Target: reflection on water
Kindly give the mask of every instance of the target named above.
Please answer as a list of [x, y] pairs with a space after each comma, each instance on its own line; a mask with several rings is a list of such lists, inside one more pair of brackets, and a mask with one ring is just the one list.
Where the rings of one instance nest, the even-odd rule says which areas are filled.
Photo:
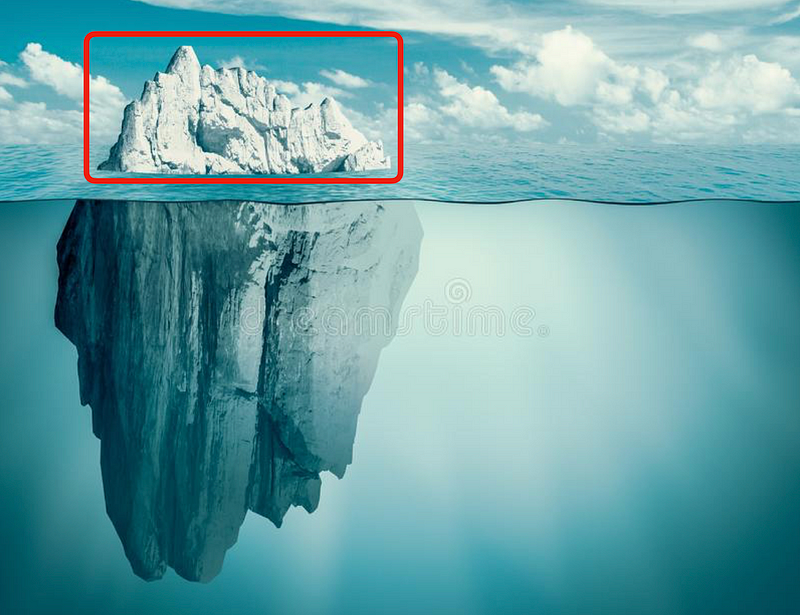
[[81, 401], [91, 406], [94, 433], [101, 441], [101, 462], [107, 509], [135, 573], [146, 579], [160, 578], [169, 565], [186, 579], [208, 581], [219, 573], [226, 550], [234, 544], [248, 509], [280, 526], [289, 506], [301, 506], [311, 513], [318, 506], [322, 470], [342, 477], [350, 460], [361, 401], [371, 384], [380, 351], [393, 336], [400, 306], [416, 271], [422, 231], [412, 204], [388, 207], [375, 202], [291, 207], [248, 202], [172, 203], [77, 201], [58, 246], [59, 286], [55, 324], [78, 348]]

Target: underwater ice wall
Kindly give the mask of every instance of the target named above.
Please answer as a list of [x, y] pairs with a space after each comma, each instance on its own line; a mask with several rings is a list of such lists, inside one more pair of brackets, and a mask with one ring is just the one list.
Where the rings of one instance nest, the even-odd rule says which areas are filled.
[[[59, 283], [55, 324], [76, 345], [82, 403], [91, 406], [94, 432], [101, 441], [101, 464], [107, 510], [135, 573], [146, 579], [160, 579], [168, 565], [186, 579], [208, 581], [220, 571], [226, 550], [234, 544], [248, 509], [280, 525], [289, 506], [301, 506], [311, 513], [319, 503], [321, 472], [327, 470], [341, 477], [350, 461], [361, 402], [371, 383], [380, 351], [394, 334], [401, 303], [417, 271], [422, 232], [413, 205], [374, 202], [293, 206], [249, 202], [168, 203], [78, 200], [58, 244]], [[377, 326], [362, 326], [363, 307], [376, 317]]]

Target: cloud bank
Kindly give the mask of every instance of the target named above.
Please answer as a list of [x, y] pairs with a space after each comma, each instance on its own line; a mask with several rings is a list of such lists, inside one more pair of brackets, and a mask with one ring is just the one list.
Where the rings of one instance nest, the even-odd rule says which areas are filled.
[[[796, 72], [800, 70], [800, 38], [784, 30], [771, 35], [770, 29], [794, 21], [800, 14], [798, 3], [787, 0], [571, 0], [560, 2], [527, 3], [518, 1], [456, 0], [391, 2], [387, 0], [335, 0], [322, 4], [311, 0], [139, 0], [159, 6], [235, 14], [272, 15], [328, 23], [422, 33], [466, 43], [492, 61], [488, 72], [470, 72], [450, 66], [437, 72], [429, 63], [427, 82], [411, 67], [409, 75], [419, 80], [408, 86], [406, 112], [408, 135], [429, 138], [435, 135], [481, 135], [493, 130], [507, 130], [525, 137], [535, 131], [553, 139], [728, 143], [751, 142], [800, 142]], [[322, 75], [344, 91], [356, 86], [329, 71]]]
[[[52, 144], [81, 143], [83, 131], [83, 68], [78, 64], [70, 62], [44, 50], [40, 43], [30, 42], [19, 55], [24, 77], [6, 72], [0, 73], [0, 142], [6, 144]], [[120, 89], [103, 76], [92, 76], [90, 82], [90, 118], [91, 138], [105, 142], [114, 139], [119, 130], [123, 110], [127, 100]], [[44, 101], [21, 100], [5, 87], [26, 88], [32, 84], [42, 85], [51, 89], [64, 104], [65, 108], [52, 108]]]

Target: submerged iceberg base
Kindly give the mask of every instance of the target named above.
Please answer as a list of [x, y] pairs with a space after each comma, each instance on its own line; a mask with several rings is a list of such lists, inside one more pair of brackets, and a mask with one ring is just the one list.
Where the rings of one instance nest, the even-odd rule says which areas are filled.
[[[290, 505], [314, 511], [320, 499], [320, 472], [328, 470], [341, 478], [351, 458], [360, 403], [371, 383], [380, 351], [394, 335], [397, 313], [417, 269], [421, 230], [413, 205], [399, 204], [386, 207], [377, 202], [291, 206], [246, 202], [169, 203], [77, 201], [58, 245], [59, 284], [55, 324], [77, 346], [81, 401], [91, 406], [94, 432], [101, 441], [101, 464], [107, 509], [135, 573], [146, 579], [160, 579], [168, 565], [188, 580], [209, 581], [220, 571], [226, 550], [233, 545], [248, 509], [280, 525]], [[388, 328], [346, 326], [362, 307], [390, 316]]]

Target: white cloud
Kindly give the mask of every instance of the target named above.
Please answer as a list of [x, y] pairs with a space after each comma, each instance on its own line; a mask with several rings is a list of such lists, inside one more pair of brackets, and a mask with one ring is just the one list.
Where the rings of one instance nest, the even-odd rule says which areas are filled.
[[312, 102], [320, 102], [326, 97], [335, 99], [350, 98], [351, 94], [339, 88], [316, 82], [303, 82], [301, 90], [298, 99], [302, 105], [306, 105]]
[[230, 58], [218, 60], [217, 65], [221, 68], [226, 68], [230, 69], [239, 68], [243, 68], [250, 71], [258, 71], [265, 72], [267, 71], [267, 67], [256, 61], [246, 59], [240, 55], [236, 55]]
[[[54, 109], [39, 101], [17, 101], [6, 88], [1, 88], [0, 100], [5, 105], [0, 114], [0, 143], [31, 143], [48, 144], [80, 142], [83, 128], [83, 71], [80, 65], [65, 60], [44, 50], [39, 43], [29, 43], [19, 56], [32, 81], [49, 87], [74, 108]], [[127, 101], [119, 88], [102, 76], [92, 76], [90, 83], [90, 126], [92, 139], [108, 141], [116, 137], [121, 124], [123, 109]], [[0, 76], [0, 84], [21, 87], [29, 85], [25, 79], [3, 72]]]
[[543, 127], [546, 123], [541, 115], [523, 111], [512, 112], [502, 105], [494, 93], [480, 86], [471, 86], [458, 80], [442, 69], [434, 69], [434, 80], [439, 89], [439, 93], [446, 101], [440, 108], [442, 112], [467, 126], [478, 128], [511, 128], [520, 132], [529, 132]]
[[778, 62], [783, 65], [788, 67], [794, 71], [800, 73], [800, 36], [790, 36], [777, 36], [770, 39], [767, 44], [763, 45], [759, 51], [758, 55], [766, 60]]
[[276, 88], [278, 92], [285, 95], [291, 99], [294, 97], [299, 95], [301, 91], [301, 87], [295, 82], [275, 79], [270, 81]]
[[528, 134], [549, 125], [539, 114], [525, 110], [511, 111], [489, 90], [480, 86], [473, 86], [460, 80], [441, 68], [431, 69], [419, 61], [411, 67], [412, 77], [419, 85], [418, 92], [408, 97], [404, 109], [404, 133], [407, 140], [417, 142], [439, 142], [445, 140], [472, 139], [484, 142], [488, 140], [506, 142], [512, 134]]
[[220, 68], [225, 68], [229, 69], [236, 68], [246, 68], [246, 62], [243, 57], [239, 55], [236, 55], [230, 58], [218, 60], [217, 63]]
[[[574, 128], [576, 122], [591, 122], [600, 134], [663, 140], [757, 139], [759, 135], [782, 135], [775, 127], [785, 121], [784, 139], [800, 140], [787, 118], [795, 107], [793, 77], [784, 71], [800, 72], [797, 36], [775, 36], [774, 29], [753, 26], [787, 22], [800, 16], [797, 0], [569, 0], [565, 3], [535, 3], [511, 0], [500, 5], [494, 0], [407, 0], [401, 3], [388, 0], [331, 0], [322, 4], [314, 0], [139, 0], [155, 5], [233, 14], [279, 15], [298, 19], [429, 34], [461, 39], [484, 49], [516, 52], [516, 62], [496, 63], [490, 73], [503, 90], [532, 96], [531, 108], [519, 111], [536, 117], [537, 101], [548, 101], [548, 120], [555, 105], [566, 107], [551, 114]], [[474, 102], [482, 92], [463, 82], [472, 94], [445, 98], [424, 64], [407, 64], [408, 83], [407, 125], [425, 125], [425, 131], [448, 131], [454, 126], [507, 121], [502, 113], [480, 115]], [[475, 76], [462, 66], [461, 78], [491, 94], [501, 108], [511, 113], [488, 88], [480, 71]], [[730, 89], [716, 87], [724, 71], [733, 70]], [[735, 98], [735, 87], [755, 87], [760, 89]], [[564, 28], [566, 14], [582, 29]], [[759, 59], [758, 64], [748, 65], [747, 54]], [[495, 109], [487, 96], [481, 103]], [[775, 63], [778, 70], [761, 65]], [[307, 89], [298, 85], [298, 96]]]
[[427, 77], [430, 73], [429, 68], [422, 62], [418, 61], [413, 64], [413, 72], [416, 77]]
[[655, 103], [661, 98], [663, 93], [670, 84], [670, 79], [662, 72], [646, 66], [641, 72], [639, 83], [639, 87], [649, 96], [651, 102]]
[[669, 90], [656, 105], [648, 106], [641, 105], [631, 108], [619, 108], [593, 107], [590, 118], [600, 134], [610, 138], [616, 136], [640, 138], [645, 137], [650, 140], [661, 143], [713, 142], [722, 143], [731, 140], [738, 123], [737, 117], [731, 114], [710, 111], [702, 109], [675, 90]]
[[779, 7], [785, 4], [787, 0], [584, 0], [584, 3], [608, 7], [628, 9], [663, 15], [698, 14], [724, 12], [732, 12], [751, 9], [769, 9]]
[[732, 139], [732, 132], [740, 121], [735, 115], [718, 112], [712, 112], [698, 108], [693, 102], [673, 89], [658, 105], [647, 111], [650, 116], [650, 125], [653, 138], [658, 142], [678, 143], [695, 142], [700, 141], [721, 143]]
[[320, 71], [320, 75], [330, 80], [340, 87], [349, 88], [363, 88], [370, 85], [370, 81], [359, 76], [352, 74], [340, 69], [330, 70], [325, 69]]
[[[568, 0], [564, 2], [533, 2], [529, 0], [438, 0], [330, 0], [324, 3], [317, 0], [137, 0], [155, 6], [238, 15], [267, 15], [343, 25], [395, 30], [405, 34], [414, 31], [463, 39], [483, 48], [513, 50], [528, 54], [535, 50], [539, 33], [563, 27], [566, 15], [575, 20], [581, 19], [583, 26], [597, 36], [602, 28], [608, 35], [606, 43], [613, 42], [640, 50], [644, 44], [649, 52], [659, 46], [667, 46], [674, 51], [678, 50], [686, 35], [683, 24], [675, 26], [660, 20], [642, 20], [638, 13], [665, 15], [678, 14], [728, 17], [732, 13], [748, 10], [775, 10], [786, 4], [790, 0]], [[609, 9], [630, 9], [630, 14], [616, 15], [609, 19]]]
[[615, 108], [595, 105], [590, 112], [591, 119], [602, 135], [629, 137], [633, 135], [644, 135], [657, 142], [681, 143], [698, 142], [715, 143], [738, 142], [796, 142], [798, 123], [793, 118], [794, 107], [788, 106], [800, 100], [797, 84], [782, 67], [761, 62], [753, 56], [712, 63], [705, 67], [703, 76], [699, 80], [681, 85], [683, 92], [673, 88], [665, 90], [657, 102], [651, 105], [640, 103], [631, 107]]
[[348, 98], [353, 95], [339, 88], [316, 82], [306, 82], [299, 84], [291, 81], [279, 80], [271, 80], [270, 82], [275, 85], [278, 92], [287, 96], [294, 106], [304, 108], [312, 103], [319, 103], [326, 97], [337, 99]]
[[640, 109], [634, 109], [633, 111], [617, 110], [613, 110], [605, 108], [596, 109], [592, 119], [597, 126], [606, 131], [618, 134], [622, 134], [639, 133], [647, 131], [651, 126], [651, 119], [649, 115]]
[[719, 35], [713, 32], [705, 32], [697, 35], [691, 36], [686, 40], [688, 45], [695, 48], [713, 52], [718, 52], [723, 51], [726, 47]]
[[420, 142], [438, 142], [457, 139], [462, 136], [460, 132], [459, 125], [450, 118], [437, 111], [435, 107], [440, 106], [435, 102], [427, 97], [421, 98], [415, 98], [406, 102], [404, 109], [404, 136], [407, 141]]
[[[776, 62], [765, 62], [752, 55], [731, 55], [703, 61], [693, 58], [690, 68], [671, 80], [662, 70], [616, 62], [601, 50], [588, 36], [571, 28], [545, 34], [534, 61], [522, 60], [509, 67], [493, 66], [490, 71], [504, 90], [526, 93], [537, 99], [552, 100], [566, 107], [574, 107], [594, 124], [600, 136], [650, 139], [661, 142], [717, 142], [754, 140], [769, 134], [770, 140], [798, 141], [800, 134], [789, 130], [782, 134], [774, 128], [783, 122], [788, 127], [787, 119], [800, 105], [800, 86], [788, 69]], [[706, 35], [696, 46], [723, 50], [723, 44]]]
[[15, 75], [8, 73], [4, 72], [0, 72], [0, 86], [8, 86], [21, 87], [23, 88], [28, 86], [27, 81]]
[[[59, 94], [83, 104], [84, 93], [83, 88], [83, 70], [80, 64], [70, 62], [44, 50], [39, 43], [29, 43], [20, 54], [20, 58], [34, 81], [51, 87]], [[94, 135], [115, 137], [121, 125], [122, 113], [127, 100], [120, 89], [102, 76], [92, 76], [90, 80], [90, 126]]]
[[603, 104], [615, 106], [626, 105], [632, 102], [633, 96], [632, 90], [629, 86], [612, 83], [605, 81], [597, 82], [595, 94], [597, 101]]
[[542, 36], [542, 44], [535, 57], [537, 61], [521, 60], [509, 68], [498, 65], [492, 66], [490, 70], [501, 87], [509, 92], [525, 92], [532, 96], [555, 101], [564, 106], [598, 103], [621, 105], [630, 103], [639, 89], [654, 99], [658, 97], [668, 81], [664, 74], [652, 68], [643, 71], [636, 67], [615, 62], [598, 47], [591, 38], [568, 25], [565, 29], [547, 33]]
[[462, 71], [476, 78], [477, 74], [474, 68], [461, 58], [459, 61], [459, 65]]
[[405, 0], [401, 3], [394, 0], [330, 0], [322, 3], [317, 0], [138, 0], [147, 4], [165, 7], [240, 15], [276, 15], [289, 18], [350, 26], [354, 25], [405, 32], [414, 31], [464, 38], [482, 47], [524, 50], [530, 49], [531, 33], [556, 26], [556, 16], [544, 16], [537, 7], [515, 4], [512, 10], [499, 10], [496, 2], [492, 0]]
[[[639, 64], [645, 63], [674, 75], [668, 68], [686, 49], [686, 36], [697, 29], [731, 29], [732, 19], [742, 25], [717, 35], [728, 48], [735, 47], [743, 53], [758, 53], [775, 35], [767, 29], [751, 27], [765, 24], [788, 6], [797, 5], [797, 0], [573, 0], [539, 3], [526, 0], [510, 0], [499, 3], [495, 0], [403, 0], [332, 0], [322, 3], [315, 0], [138, 0], [149, 4], [181, 9], [243, 15], [273, 15], [319, 22], [397, 30], [404, 33], [416, 31], [466, 40], [476, 46], [493, 50], [513, 50], [531, 58], [540, 47], [541, 33], [563, 28], [566, 20], [572, 20], [620, 61]], [[683, 15], [680, 19], [642, 17], [641, 12]], [[794, 65], [790, 59], [784, 59], [783, 65]], [[610, 9], [630, 9], [610, 14]]]
[[769, 23], [773, 25], [778, 25], [790, 22], [800, 17], [800, 3], [794, 9], [779, 16]]
[[121, 90], [102, 76], [91, 77], [90, 88], [90, 125], [92, 137], [103, 138], [116, 138], [120, 130], [124, 108], [128, 102]]
[[774, 112], [800, 104], [800, 86], [789, 70], [776, 63], [760, 61], [755, 55], [747, 55], [743, 57], [735, 57], [722, 62], [716, 62], [710, 66], [708, 72], [700, 81], [692, 94], [702, 108], [726, 111], [750, 111], [754, 113]]
[[612, 67], [611, 61], [601, 50], [597, 48], [589, 37], [569, 27], [545, 34], [542, 38], [542, 45], [536, 55], [537, 63], [531, 63], [526, 60], [520, 61], [511, 69], [500, 66], [492, 66], [491, 71], [503, 89], [514, 92], [526, 92], [534, 96], [553, 99], [563, 105], [571, 105], [587, 102], [595, 96], [598, 84], [610, 71]]
[[439, 124], [441, 116], [422, 102], [409, 102], [404, 109], [404, 128], [406, 137], [412, 140], [423, 140], [424, 137], [430, 134], [430, 127]]
[[48, 108], [45, 103], [37, 102], [21, 102], [9, 108], [0, 108], [0, 143], [7, 144], [40, 144], [48, 145], [68, 143], [79, 143], [82, 138], [82, 112], [75, 110], [56, 110]]
[[397, 130], [397, 107], [387, 107], [379, 104], [375, 113], [370, 115], [342, 105], [342, 109], [344, 114], [353, 125], [355, 127], [371, 140], [380, 140], [386, 145], [393, 144], [396, 142]]
[[58, 93], [74, 100], [83, 100], [83, 68], [78, 64], [67, 61], [51, 53], [44, 51], [41, 45], [37, 43], [29, 43], [20, 54], [20, 58], [27, 68], [32, 79], [37, 82], [51, 87]]

